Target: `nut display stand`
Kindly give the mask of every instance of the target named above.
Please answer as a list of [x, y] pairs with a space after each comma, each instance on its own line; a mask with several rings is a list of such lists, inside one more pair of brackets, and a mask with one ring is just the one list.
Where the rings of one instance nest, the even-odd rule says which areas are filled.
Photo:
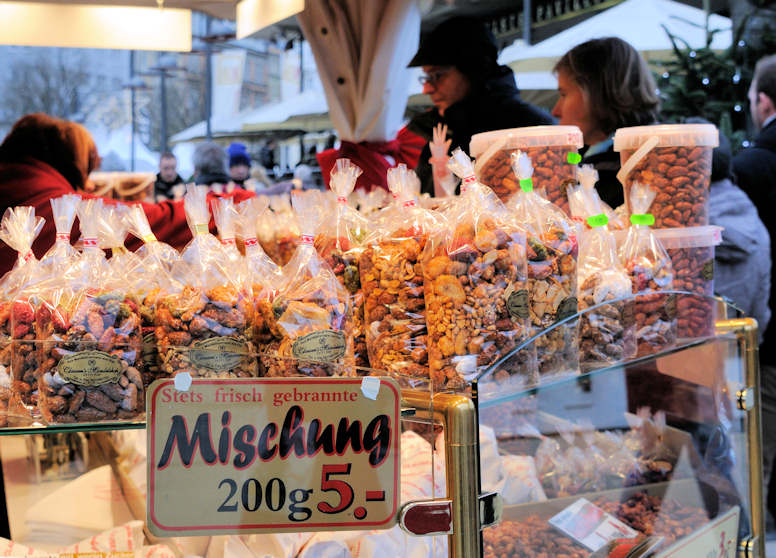
[[[600, 509], [636, 533], [630, 540], [651, 548], [654, 556], [705, 556], [707, 549], [744, 557], [764, 557], [763, 502], [756, 322], [748, 318], [727, 318], [728, 312], [720, 308], [713, 336], [679, 340], [676, 346], [648, 356], [602, 367], [581, 375], [574, 371], [541, 378], [536, 386], [513, 383], [499, 373], [498, 363], [470, 379], [466, 389], [459, 392], [433, 392], [424, 381], [394, 376], [402, 388], [401, 430], [427, 445], [428, 459], [418, 462], [429, 478], [428, 490], [403, 497], [396, 515], [402, 530], [426, 538], [431, 557], [446, 547], [449, 556], [611, 556], [606, 546], [591, 543], [583, 524], [589, 516], [577, 514], [582, 498], [597, 514]], [[128, 473], [121, 450], [107, 431], [144, 428], [144, 421], [47, 425], [36, 419], [9, 417], [9, 426], [0, 430], [1, 435], [35, 434], [77, 431], [90, 432], [90, 454], [103, 453], [118, 479], [128, 508], [137, 519], [145, 519], [144, 497]], [[185, 554], [171, 539], [158, 539], [147, 533], [149, 540], [169, 544], [177, 555]], [[12, 497], [7, 502], [9, 516], [23, 514]], [[409, 455], [402, 446], [402, 470]], [[563, 517], [575, 520], [571, 529]]]

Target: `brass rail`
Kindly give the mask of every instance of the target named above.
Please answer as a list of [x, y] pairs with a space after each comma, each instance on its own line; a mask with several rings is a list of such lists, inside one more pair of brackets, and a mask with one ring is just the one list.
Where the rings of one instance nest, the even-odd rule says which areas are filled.
[[738, 554], [740, 558], [761, 558], [765, 556], [764, 507], [762, 468], [761, 400], [760, 387], [760, 374], [758, 348], [758, 326], [756, 320], [749, 318], [716, 321], [717, 334], [735, 334], [744, 363], [744, 389], [753, 392], [746, 397], [754, 404], [750, 408], [746, 408], [747, 415], [746, 428], [749, 468], [749, 491], [751, 522], [751, 532], [750, 539], [742, 542]]
[[474, 558], [480, 556], [481, 548], [478, 487], [479, 483], [478, 428], [474, 403], [468, 396], [446, 393], [432, 393], [406, 390], [402, 392], [403, 403], [416, 409], [415, 418], [440, 421], [444, 427], [447, 497], [453, 501], [453, 534], [448, 536], [449, 556], [456, 558]]

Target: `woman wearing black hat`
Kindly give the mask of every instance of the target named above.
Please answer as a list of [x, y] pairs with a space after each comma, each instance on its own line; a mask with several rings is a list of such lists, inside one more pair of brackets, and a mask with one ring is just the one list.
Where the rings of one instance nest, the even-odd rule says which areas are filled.
[[[538, 108], [520, 99], [513, 72], [510, 68], [497, 64], [498, 51], [493, 35], [479, 20], [463, 17], [456, 17], [442, 23], [421, 40], [420, 46], [408, 67], [422, 67], [425, 75], [421, 77], [423, 92], [431, 97], [434, 108], [413, 118], [408, 125], [408, 129], [429, 141], [433, 138], [433, 128], [439, 124], [446, 124], [451, 142], [450, 150], [460, 147], [468, 153], [472, 134], [493, 130], [555, 123], [550, 115]], [[421, 181], [422, 192], [434, 193], [429, 144], [425, 144], [416, 171]]]

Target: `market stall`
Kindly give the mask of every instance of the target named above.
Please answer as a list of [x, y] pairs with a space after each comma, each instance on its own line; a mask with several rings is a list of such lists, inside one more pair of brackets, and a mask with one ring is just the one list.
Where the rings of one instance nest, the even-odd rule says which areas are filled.
[[[458, 150], [448, 166], [462, 181], [461, 195], [435, 200], [418, 198], [416, 175], [400, 165], [387, 173], [393, 201], [352, 193], [361, 169], [346, 160], [337, 162], [331, 191], [233, 203], [229, 198], [211, 199], [202, 187], [189, 187], [184, 203], [193, 240], [181, 253], [156, 240], [140, 207], [128, 211], [74, 195], [52, 200], [58, 241], [40, 261], [28, 251], [41, 226], [30, 208], [15, 208], [2, 217], [0, 238], [20, 254], [16, 265], [2, 283], [2, 435], [56, 433], [59, 443], [33, 447], [38, 480], [78, 475], [55, 491], [46, 505], [18, 509], [31, 488], [16, 462], [3, 451], [13, 539], [35, 549], [35, 533], [51, 533], [42, 549], [60, 548], [91, 536], [99, 549], [100, 533], [131, 517], [141, 521], [152, 552], [189, 555], [358, 556], [637, 556], [701, 556], [720, 547], [730, 555], [763, 556], [763, 521], [756, 322], [738, 317], [713, 296], [713, 251], [721, 230], [709, 226], [707, 201], [711, 154], [717, 135], [712, 125], [676, 125], [618, 129], [614, 147], [623, 153], [622, 180], [628, 204], [616, 213], [597, 199], [594, 170], [576, 165], [577, 130], [558, 128], [515, 129], [476, 137], [477, 164]], [[99, 508], [106, 481], [115, 503], [90, 524], [83, 519]], [[65, 505], [76, 490], [84, 495], [77, 513], [46, 513]], [[68, 240], [77, 215], [83, 241], [77, 251]], [[128, 232], [144, 242], [135, 254], [122, 247]], [[126, 551], [142, 544], [129, 536]], [[218, 235], [207, 226], [213, 214]]]

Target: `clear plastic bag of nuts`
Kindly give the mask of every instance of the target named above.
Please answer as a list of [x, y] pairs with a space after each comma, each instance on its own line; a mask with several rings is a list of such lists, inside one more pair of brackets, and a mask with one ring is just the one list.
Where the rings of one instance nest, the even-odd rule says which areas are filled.
[[629, 276], [617, 257], [616, 241], [607, 227], [608, 219], [595, 199], [584, 195], [579, 199], [575, 197], [570, 199], [570, 208], [575, 218], [582, 219], [591, 229], [585, 231], [580, 243], [580, 251], [578, 267], [578, 304], [580, 313], [579, 348], [580, 369], [584, 372], [632, 357], [636, 354], [635, 325], [633, 315], [633, 303], [630, 299], [632, 288]]
[[578, 319], [567, 320], [577, 313], [577, 266], [578, 248], [576, 228], [573, 222], [554, 205], [537, 195], [533, 189], [533, 163], [528, 155], [519, 150], [511, 155], [515, 175], [521, 188], [507, 203], [507, 207], [526, 230], [528, 309], [533, 334], [547, 330], [535, 340], [539, 377], [552, 375], [576, 373], [578, 365]]
[[[0, 408], [3, 412], [0, 420], [4, 425], [9, 407], [12, 413], [25, 415], [37, 402], [37, 384], [35, 373], [37, 361], [34, 325], [34, 299], [28, 289], [41, 277], [40, 265], [31, 250], [32, 245], [43, 226], [45, 220], [35, 216], [34, 207], [24, 207], [7, 208], [0, 222], [0, 239], [17, 252], [17, 260], [13, 267], [2, 279], [0, 286], [0, 387]], [[13, 375], [14, 368], [20, 372], [18, 376]]]
[[579, 200], [588, 197], [595, 199], [600, 206], [603, 213], [607, 216], [608, 222], [607, 226], [609, 230], [614, 230], [619, 231], [627, 229], [626, 222], [628, 218], [619, 213], [626, 213], [625, 209], [615, 211], [609, 205], [602, 201], [595, 187], [599, 177], [597, 170], [591, 165], [582, 165], [577, 170], [577, 175], [578, 185], [569, 188], [567, 192], [570, 200], [575, 197]]
[[630, 189], [634, 182], [649, 184], [658, 193], [647, 211], [655, 217], [655, 229], [702, 226], [708, 225], [708, 210], [712, 151], [719, 144], [717, 128], [710, 124], [671, 124], [622, 128], [616, 131], [614, 139], [614, 150], [620, 152], [622, 164], [617, 178], [623, 183], [625, 202], [629, 213], [634, 212], [630, 205]]
[[348, 196], [352, 193], [361, 170], [347, 159], [338, 159], [331, 173], [330, 187], [336, 199], [332, 212], [325, 217], [320, 231], [315, 240], [315, 246], [318, 253], [330, 267], [351, 297], [355, 365], [360, 368], [369, 368], [369, 363], [364, 328], [364, 295], [361, 286], [359, 270], [359, 260], [364, 248], [364, 241], [368, 233], [369, 222], [348, 204]]
[[[149, 324], [144, 317], [149, 313], [144, 308], [150, 293], [158, 292], [160, 283], [164, 283], [166, 272], [154, 259], [143, 259], [137, 253], [126, 250], [124, 244], [130, 225], [129, 213], [134, 209], [123, 205], [104, 207], [99, 218], [99, 228], [102, 248], [111, 250], [111, 256], [108, 261], [109, 277], [109, 288], [118, 287], [135, 303], [141, 319], [141, 331], [143, 338], [143, 346], [139, 369], [143, 378], [144, 388], [160, 376], [156, 360], [156, 347], [153, 335], [153, 321]], [[152, 341], [149, 346], [145, 340], [150, 328]]]
[[241, 233], [245, 250], [246, 284], [253, 297], [254, 311], [254, 323], [253, 330], [255, 347], [259, 353], [266, 352], [268, 344], [274, 340], [274, 336], [267, 321], [261, 311], [261, 301], [267, 302], [270, 306], [282, 279], [282, 270], [263, 250], [256, 236], [256, 223], [264, 219], [268, 214], [268, 201], [266, 197], [258, 196], [244, 201], [237, 205], [238, 216], [238, 229]]
[[568, 215], [569, 211], [567, 196], [567, 188], [575, 184], [576, 168], [581, 159], [577, 150], [583, 147], [582, 132], [575, 126], [536, 126], [480, 133], [472, 136], [470, 151], [476, 162], [475, 171], [479, 181], [492, 189], [502, 201], [506, 201], [520, 188], [513, 174], [510, 155], [520, 149], [530, 157], [534, 165], [534, 188]]
[[314, 247], [315, 236], [321, 223], [321, 194], [316, 191], [294, 193], [293, 202], [302, 230], [299, 246], [290, 261], [283, 269], [283, 276], [275, 296], [260, 296], [259, 310], [275, 338], [260, 355], [267, 377], [355, 375], [350, 296], [327, 263], [319, 256]]
[[155, 379], [169, 376], [160, 369], [157, 348], [155, 315], [157, 298], [161, 292], [173, 292], [183, 289], [172, 278], [170, 274], [173, 266], [180, 258], [180, 253], [171, 246], [158, 240], [153, 233], [141, 205], [128, 206], [124, 219], [130, 233], [144, 242], [135, 253], [140, 258], [141, 264], [140, 273], [142, 280], [136, 289], [136, 300], [140, 312], [143, 341], [142, 355], [143, 363], [143, 380], [146, 387]]
[[300, 225], [296, 219], [296, 215], [292, 209], [288, 193], [269, 197], [269, 203], [272, 217], [267, 222], [267, 226], [262, 228], [259, 235], [259, 239], [265, 252], [273, 261], [282, 266], [288, 263], [294, 254], [300, 238]]
[[[456, 149], [449, 162], [450, 169], [462, 179], [461, 196], [453, 198], [446, 214], [447, 226], [431, 234], [422, 253], [430, 377], [435, 388], [460, 388], [507, 354], [528, 338], [529, 330], [526, 297], [525, 233], [511, 217], [504, 206], [491, 190], [476, 182], [472, 162], [462, 150]], [[524, 385], [534, 385], [536, 381], [535, 364], [532, 350], [526, 349], [506, 360], [495, 373], [496, 381], [517, 380]]]
[[654, 216], [646, 212], [656, 193], [647, 185], [634, 182], [630, 190], [630, 204], [633, 211], [630, 218], [631, 224], [624, 242], [619, 251], [620, 260], [631, 278], [633, 295], [638, 295], [635, 300], [634, 317], [636, 328], [637, 356], [647, 355], [668, 348], [674, 344], [676, 337], [676, 294], [659, 294], [673, 289], [673, 270], [670, 258], [649, 227], [654, 223]]
[[171, 289], [157, 296], [155, 317], [160, 372], [172, 376], [185, 371], [193, 377], [255, 377], [258, 370], [253, 342], [253, 298], [241, 280], [244, 276], [239, 267], [229, 258], [220, 242], [209, 231], [208, 225], [210, 218], [207, 202], [207, 188], [190, 185], [184, 198], [184, 207], [193, 238], [181, 254], [181, 259], [173, 265], [172, 276], [175, 281]]
[[372, 232], [366, 242], [367, 246], [361, 257], [359, 267], [365, 299], [366, 340], [371, 367], [391, 374], [417, 378], [429, 379], [423, 270], [420, 258], [429, 234], [442, 225], [442, 219], [434, 212], [419, 207], [416, 194], [418, 179], [404, 164], [388, 170], [389, 188], [398, 196], [393, 208], [386, 211], [382, 225]]
[[35, 312], [36, 330], [39, 340], [38, 377], [39, 397], [38, 406], [43, 417], [49, 423], [91, 422], [105, 420], [136, 419], [144, 410], [144, 390], [141, 372], [142, 365], [141, 352], [142, 342], [139, 309], [127, 291], [125, 271], [111, 269], [101, 247], [100, 236], [103, 207], [100, 199], [89, 199], [81, 202], [78, 208], [84, 251], [65, 279], [56, 282], [56, 288], [41, 288], [41, 303]]
[[50, 200], [53, 218], [56, 231], [55, 242], [40, 260], [42, 268], [40, 272], [42, 276], [58, 277], [80, 254], [70, 243], [71, 232], [75, 218], [78, 205], [81, 200], [80, 196], [75, 194], [68, 194]]

